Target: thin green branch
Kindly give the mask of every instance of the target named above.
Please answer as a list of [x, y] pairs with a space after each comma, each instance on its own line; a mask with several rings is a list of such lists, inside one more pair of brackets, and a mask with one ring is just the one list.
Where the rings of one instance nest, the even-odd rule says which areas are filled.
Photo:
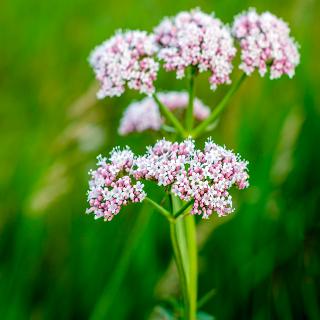
[[169, 192], [168, 197], [169, 197], [170, 211], [170, 212], [173, 217], [173, 201], [171, 192]]
[[194, 199], [192, 199], [183, 206], [176, 212], [174, 213], [174, 217], [177, 218], [183, 214], [186, 209], [194, 203]]
[[179, 121], [173, 113], [160, 101], [156, 93], [155, 94], [154, 92], [153, 97], [159, 108], [161, 112], [170, 123], [176, 128], [177, 132], [179, 132], [182, 137], [186, 137], [187, 135], [183, 127]]
[[238, 89], [246, 77], [246, 73], [243, 73], [241, 77], [232, 85], [230, 89], [221, 101], [208, 117], [192, 131], [192, 135], [194, 138], [198, 136], [204, 132], [206, 130], [207, 126], [211, 124], [219, 115], [224, 109], [226, 106], [228, 102], [233, 95]]
[[216, 289], [213, 289], [208, 292], [198, 301], [197, 306], [198, 309], [202, 308], [216, 293]]
[[173, 220], [173, 218], [169, 211], [164, 208], [153, 200], [147, 197], [146, 196], [145, 201], [146, 201], [150, 204], [157, 210], [165, 217], [169, 220]]
[[195, 73], [195, 69], [192, 67], [190, 67], [189, 72], [189, 100], [187, 109], [186, 114], [186, 127], [188, 132], [190, 132], [192, 130], [193, 126], [193, 121], [194, 117], [193, 113], [194, 105], [195, 85], [194, 87]]

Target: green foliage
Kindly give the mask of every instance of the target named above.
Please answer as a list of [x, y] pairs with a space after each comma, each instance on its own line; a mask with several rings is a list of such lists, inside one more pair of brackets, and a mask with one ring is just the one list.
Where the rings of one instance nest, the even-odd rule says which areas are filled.
[[[294, 36], [301, 45], [302, 60], [293, 79], [284, 78], [272, 81], [254, 76], [247, 79], [226, 109], [212, 134], [213, 140], [237, 151], [250, 161], [250, 189], [234, 194], [237, 211], [232, 217], [224, 221], [214, 218], [203, 223], [198, 220], [200, 245], [199, 270], [199, 297], [214, 289], [216, 293], [200, 308], [220, 319], [319, 319], [319, 220], [316, 215], [320, 202], [319, 172], [320, 150], [317, 143], [320, 136], [319, 101], [320, 66], [319, 61], [319, 3], [315, 1], [250, 2], [246, 1], [121, 1], [34, 1], [12, 0], [1, 4], [0, 115], [1, 150], [0, 155], [0, 319], [147, 319], [160, 300], [178, 291], [174, 268], [170, 267], [171, 251], [167, 222], [148, 205], [132, 205], [123, 210], [111, 223], [104, 223], [84, 214], [86, 206], [87, 170], [94, 166], [96, 154], [109, 152], [113, 145], [131, 145], [136, 153], [155, 140], [155, 135], [120, 137], [116, 133], [120, 115], [131, 99], [140, 97], [131, 91], [122, 97], [95, 102], [93, 76], [86, 60], [91, 49], [113, 33], [116, 28], [152, 29], [164, 15], [171, 15], [181, 10], [199, 6], [205, 11], [213, 11], [226, 22], [231, 22], [233, 15], [251, 6], [256, 6], [258, 10], [269, 10], [289, 22]], [[196, 95], [214, 108], [228, 88], [219, 88], [215, 94], [209, 88], [206, 77], [202, 75], [196, 80]], [[188, 87], [187, 80], [177, 81], [173, 73], [162, 73], [157, 83], [160, 89]], [[151, 189], [152, 198], [161, 201], [162, 196], [157, 189]], [[240, 74], [235, 68], [233, 79], [237, 79]]]

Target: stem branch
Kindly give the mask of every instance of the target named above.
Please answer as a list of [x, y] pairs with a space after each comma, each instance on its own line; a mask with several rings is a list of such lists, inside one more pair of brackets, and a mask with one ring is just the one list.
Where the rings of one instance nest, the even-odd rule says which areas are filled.
[[174, 219], [173, 218], [169, 211], [168, 211], [160, 205], [150, 198], [149, 197], [145, 197], [145, 200], [150, 204], [156, 209], [165, 217], [170, 221]]
[[155, 94], [154, 92], [153, 97], [159, 108], [161, 112], [169, 122], [173, 123], [172, 124], [180, 134], [182, 137], [186, 137], [187, 136], [185, 131], [181, 124], [174, 114], [160, 101], [156, 93]]
[[174, 212], [174, 217], [177, 218], [182, 214], [183, 214], [186, 209], [191, 205], [194, 203], [194, 199], [192, 199], [183, 206], [175, 213]]
[[246, 77], [246, 73], [243, 73], [241, 77], [232, 85], [230, 89], [214, 110], [212, 112], [209, 116], [208, 118], [207, 118], [193, 130], [192, 135], [194, 138], [198, 136], [204, 132], [208, 125], [210, 125], [218, 116], [224, 109], [226, 107], [227, 103], [240, 86]]
[[194, 87], [195, 69], [192, 67], [190, 67], [189, 76], [189, 100], [187, 109], [186, 114], [186, 127], [188, 132], [190, 132], [192, 130], [193, 126], [193, 121], [194, 117], [193, 113], [194, 105], [195, 85]]
[[216, 293], [216, 289], [213, 289], [208, 292], [199, 300], [197, 305], [198, 309], [202, 308]]

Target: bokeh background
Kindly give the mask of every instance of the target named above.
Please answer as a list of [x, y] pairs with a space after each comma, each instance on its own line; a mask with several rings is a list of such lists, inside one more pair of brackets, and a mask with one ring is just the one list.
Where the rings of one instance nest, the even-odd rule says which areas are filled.
[[[84, 214], [86, 206], [87, 171], [95, 165], [95, 157], [100, 153], [107, 154], [114, 145], [130, 145], [138, 153], [157, 138], [154, 134], [119, 137], [116, 132], [120, 116], [131, 99], [140, 97], [131, 91], [121, 97], [97, 102], [95, 98], [96, 85], [87, 62], [89, 51], [119, 28], [145, 29], [149, 31], [166, 15], [173, 15], [179, 11], [197, 6], [208, 12], [214, 11], [224, 22], [231, 22], [234, 15], [253, 5], [260, 11], [269, 10], [289, 23], [293, 35], [301, 46], [301, 63], [292, 81], [285, 77], [275, 81], [252, 76], [246, 81], [228, 107], [212, 135], [217, 142], [235, 150], [250, 161], [251, 188], [234, 194], [237, 210], [231, 218], [212, 219], [198, 225], [200, 253], [199, 296], [215, 288], [215, 294], [201, 309], [219, 319], [320, 319], [319, 256], [319, 210], [320, 200], [319, 175], [320, 155], [319, 94], [320, 88], [319, 37], [320, 31], [319, 0], [276, 1], [189, 1], [155, 0], [133, 1], [69, 0], [41, 1], [8, 0], [1, 3], [0, 120], [0, 319], [167, 319], [156, 314], [154, 308], [169, 295], [177, 293], [177, 282], [171, 263], [171, 249], [166, 221], [146, 205], [133, 205], [125, 208], [112, 223], [106, 223]], [[197, 80], [196, 93], [213, 108], [227, 89], [221, 86], [215, 94], [209, 90], [205, 75]], [[174, 75], [162, 72], [157, 83], [160, 89], [182, 89], [187, 83], [175, 80]], [[159, 198], [157, 190], [152, 190], [154, 198]], [[240, 75], [235, 68], [233, 79]]]

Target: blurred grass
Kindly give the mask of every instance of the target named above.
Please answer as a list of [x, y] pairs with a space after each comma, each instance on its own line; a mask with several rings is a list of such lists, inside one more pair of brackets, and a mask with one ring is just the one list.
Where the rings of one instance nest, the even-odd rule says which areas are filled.
[[[89, 51], [119, 28], [134, 28], [151, 30], [163, 16], [197, 6], [206, 11], [214, 11], [224, 22], [230, 22], [234, 14], [251, 6], [270, 11], [289, 22], [293, 35], [301, 45], [302, 61], [294, 78], [271, 81], [254, 76], [248, 79], [225, 112], [212, 136], [218, 142], [234, 149], [250, 161], [251, 189], [234, 193], [237, 209], [236, 215], [214, 231], [200, 251], [200, 296], [214, 288], [216, 293], [203, 309], [221, 319], [319, 319], [319, 220], [317, 216], [320, 196], [319, 179], [320, 150], [318, 144], [320, 133], [319, 119], [320, 47], [318, 36], [320, 31], [319, 2], [307, 0], [291, 1], [219, 1], [125, 1], [120, 2], [79, 0], [35, 1], [12, 0], [1, 3], [0, 20], [2, 46], [0, 65], [0, 133], [1, 139], [0, 162], [0, 314], [2, 319], [87, 319], [99, 303], [101, 296], [113, 297], [104, 319], [146, 319], [159, 299], [155, 290], [167, 268], [171, 255], [167, 224], [156, 213], [150, 212], [150, 216], [133, 205], [125, 209], [111, 224], [97, 221], [83, 214], [86, 206], [87, 170], [95, 164], [95, 157], [99, 152], [107, 153], [112, 146], [130, 144], [140, 153], [145, 145], [153, 142], [154, 136], [117, 137], [116, 130], [120, 115], [130, 99], [140, 97], [131, 92], [120, 98], [110, 99], [97, 103], [92, 99], [92, 73], [86, 61]], [[197, 83], [197, 95], [213, 107], [227, 88], [221, 88], [214, 94], [209, 90], [205, 77], [201, 76]], [[174, 75], [162, 73], [157, 84], [160, 89], [183, 88], [185, 81], [176, 81]], [[82, 108], [88, 102], [91, 108]], [[235, 69], [234, 78], [239, 74]]]

